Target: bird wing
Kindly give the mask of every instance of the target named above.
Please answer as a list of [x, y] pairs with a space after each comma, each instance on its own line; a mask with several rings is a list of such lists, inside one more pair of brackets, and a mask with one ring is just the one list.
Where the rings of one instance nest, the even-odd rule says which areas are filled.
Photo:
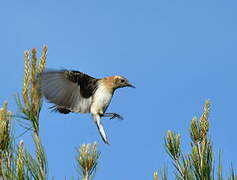
[[90, 109], [90, 106], [92, 102], [92, 97], [97, 87], [97, 81], [99, 80], [88, 75], [78, 71], [61, 70], [61, 71], [52, 70], [50, 71], [46, 71], [41, 74], [41, 92], [49, 102], [54, 103], [56, 107], [68, 109], [71, 111], [75, 112], [88, 113]]

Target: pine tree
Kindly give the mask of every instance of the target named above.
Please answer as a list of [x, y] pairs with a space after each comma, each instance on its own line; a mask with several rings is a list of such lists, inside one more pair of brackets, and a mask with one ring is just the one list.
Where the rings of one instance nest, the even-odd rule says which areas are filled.
[[[33, 179], [38, 180], [44, 180], [49, 179], [48, 175], [47, 160], [44, 148], [40, 136], [40, 115], [42, 104], [42, 96], [39, 91], [40, 87], [40, 75], [45, 69], [47, 54], [47, 46], [44, 46], [38, 64], [37, 61], [37, 54], [36, 49], [32, 49], [31, 52], [27, 51], [24, 52], [24, 79], [21, 93], [16, 95], [16, 101], [19, 113], [15, 115], [8, 110], [8, 103], [4, 102], [2, 107], [0, 110], [0, 180], [29, 180]], [[213, 144], [211, 140], [208, 136], [209, 126], [209, 116], [210, 102], [207, 100], [204, 105], [204, 109], [203, 113], [199, 119], [195, 118], [191, 120], [189, 133], [191, 141], [191, 152], [187, 154], [183, 154], [181, 147], [181, 135], [168, 130], [166, 137], [164, 139], [165, 148], [172, 161], [175, 168], [175, 179], [180, 180], [224, 180], [222, 170], [222, 165], [220, 155], [219, 158], [219, 165], [217, 169], [214, 168], [214, 161]], [[77, 163], [78, 179], [85, 180], [89, 180], [94, 177], [100, 154], [97, 149], [96, 143], [91, 144], [84, 144], [79, 148], [75, 159]], [[15, 138], [12, 129], [12, 125], [16, 122], [21, 125], [25, 130], [22, 134], [27, 132], [32, 133], [32, 138], [34, 145], [35, 153], [31, 154], [25, 147], [23, 141], [19, 141], [18, 146], [15, 142]], [[154, 180], [160, 179], [164, 180], [168, 180], [168, 173], [167, 168], [165, 168], [159, 172], [154, 172], [153, 177]], [[230, 180], [237, 180], [237, 177], [232, 167], [231, 174], [225, 179]]]

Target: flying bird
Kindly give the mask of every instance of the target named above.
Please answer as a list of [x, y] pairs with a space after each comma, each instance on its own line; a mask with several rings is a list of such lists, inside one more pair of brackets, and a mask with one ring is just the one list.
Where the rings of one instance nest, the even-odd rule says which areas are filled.
[[51, 108], [55, 111], [60, 113], [67, 114], [71, 112], [80, 113], [90, 113], [92, 116], [102, 138], [105, 143], [109, 144], [108, 138], [105, 132], [101, 119], [103, 117], [118, 118], [122, 119], [122, 116], [116, 113], [106, 113], [106, 109], [107, 109], [110, 103], [114, 93], [116, 89], [126, 87], [130, 87], [135, 88], [125, 77], [121, 76], [112, 76], [99, 79], [100, 78], [95, 78], [83, 73], [78, 71], [64, 70], [47, 70], [41, 74], [41, 92], [44, 96], [49, 102], [55, 104]]

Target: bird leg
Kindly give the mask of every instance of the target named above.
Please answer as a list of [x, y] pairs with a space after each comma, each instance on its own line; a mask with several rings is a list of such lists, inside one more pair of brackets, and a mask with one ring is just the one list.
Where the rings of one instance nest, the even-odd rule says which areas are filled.
[[110, 119], [118, 118], [119, 119], [123, 120], [123, 117], [120, 115], [116, 113], [105, 113], [101, 116], [106, 117], [110, 117]]

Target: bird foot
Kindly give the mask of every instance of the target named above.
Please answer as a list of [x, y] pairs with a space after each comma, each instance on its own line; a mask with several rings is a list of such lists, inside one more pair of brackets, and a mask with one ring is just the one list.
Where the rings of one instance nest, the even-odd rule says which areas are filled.
[[123, 117], [120, 115], [116, 113], [113, 113], [111, 117], [110, 116], [110, 120], [116, 118], [123, 120]]
[[117, 118], [123, 120], [124, 118], [120, 115], [116, 113], [104, 113], [103, 116], [106, 117], [110, 117], [110, 120], [113, 119]]

